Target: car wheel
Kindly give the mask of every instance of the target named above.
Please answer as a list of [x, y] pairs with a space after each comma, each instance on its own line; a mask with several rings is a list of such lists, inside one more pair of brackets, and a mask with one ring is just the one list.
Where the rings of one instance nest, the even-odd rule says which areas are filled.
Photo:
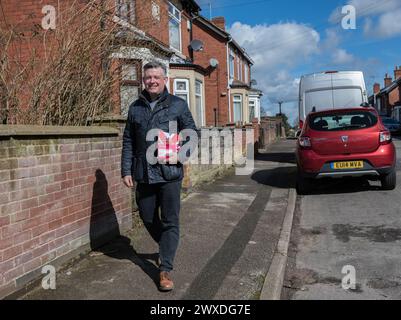
[[312, 188], [312, 184], [311, 180], [304, 177], [303, 177], [301, 173], [299, 173], [297, 174], [296, 185], [296, 190], [298, 194], [302, 195], [306, 195], [310, 193]]
[[380, 178], [381, 182], [382, 189], [385, 190], [393, 190], [396, 186], [396, 172], [394, 168], [389, 174], [384, 175]]

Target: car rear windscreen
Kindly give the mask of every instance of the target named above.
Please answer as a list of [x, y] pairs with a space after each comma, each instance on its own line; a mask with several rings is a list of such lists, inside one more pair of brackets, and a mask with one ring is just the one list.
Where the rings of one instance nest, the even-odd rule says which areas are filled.
[[335, 88], [328, 90], [317, 90], [309, 91], [305, 93], [305, 108], [308, 114], [314, 106], [317, 110], [358, 107], [363, 101], [363, 97], [362, 92], [360, 88]]
[[371, 112], [367, 111], [352, 111], [348, 112], [336, 112], [321, 114], [311, 115], [310, 118], [309, 125], [313, 130], [324, 131], [354, 130], [359, 129], [368, 128], [374, 126], [378, 120], [375, 114]]

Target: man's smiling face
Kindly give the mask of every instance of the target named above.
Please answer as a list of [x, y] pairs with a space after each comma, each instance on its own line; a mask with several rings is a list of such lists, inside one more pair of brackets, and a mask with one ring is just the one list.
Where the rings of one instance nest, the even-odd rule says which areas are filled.
[[145, 90], [149, 93], [151, 97], [155, 97], [159, 95], [164, 91], [167, 81], [168, 78], [166, 77], [162, 68], [150, 68], [152, 69], [147, 69], [144, 74], [143, 81], [145, 86]]

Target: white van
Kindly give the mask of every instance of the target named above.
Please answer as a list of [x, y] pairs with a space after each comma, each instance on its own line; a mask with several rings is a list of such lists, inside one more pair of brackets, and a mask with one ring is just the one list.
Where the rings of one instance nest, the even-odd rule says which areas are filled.
[[361, 71], [328, 71], [326, 72], [309, 74], [301, 77], [299, 87], [299, 126], [302, 127], [306, 117], [312, 110], [314, 106], [317, 111], [327, 109], [357, 107], [364, 103], [367, 103], [368, 99], [363, 74]]

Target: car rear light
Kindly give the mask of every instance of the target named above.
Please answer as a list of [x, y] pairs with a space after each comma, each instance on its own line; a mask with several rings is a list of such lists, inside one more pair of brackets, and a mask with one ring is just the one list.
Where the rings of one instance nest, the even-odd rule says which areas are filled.
[[302, 129], [303, 127], [304, 122], [301, 120], [299, 120], [299, 128]]
[[303, 148], [310, 148], [311, 146], [311, 141], [309, 137], [299, 137], [299, 145]]
[[385, 144], [390, 143], [392, 139], [391, 134], [389, 131], [381, 131], [380, 134], [380, 144]]

